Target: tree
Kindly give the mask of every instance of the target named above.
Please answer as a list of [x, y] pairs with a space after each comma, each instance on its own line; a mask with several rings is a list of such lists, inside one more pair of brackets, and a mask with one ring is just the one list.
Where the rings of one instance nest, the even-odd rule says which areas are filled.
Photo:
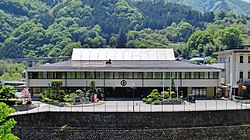
[[56, 93], [56, 97], [58, 97], [59, 91], [61, 90], [62, 86], [62, 80], [54, 80], [51, 82], [52, 90]]
[[221, 38], [222, 43], [227, 46], [227, 49], [236, 49], [241, 47], [242, 45], [241, 31], [237, 28], [233, 27], [227, 27], [226, 30], [225, 28]]
[[15, 96], [15, 94], [14, 94], [16, 91], [13, 86], [5, 85], [4, 84], [0, 90], [0, 97], [1, 99], [5, 99], [9, 100], [10, 98], [14, 98]]
[[11, 129], [15, 127], [16, 122], [13, 118], [9, 119], [6, 119], [9, 115], [10, 114], [15, 112], [16, 111], [12, 108], [8, 108], [8, 107], [5, 103], [1, 103], [0, 101], [0, 139], [3, 140], [18, 140], [19, 138], [11, 133]]
[[124, 28], [120, 28], [122, 29], [119, 31], [118, 41], [117, 44], [119, 48], [124, 48], [127, 41], [127, 37], [126, 32]]

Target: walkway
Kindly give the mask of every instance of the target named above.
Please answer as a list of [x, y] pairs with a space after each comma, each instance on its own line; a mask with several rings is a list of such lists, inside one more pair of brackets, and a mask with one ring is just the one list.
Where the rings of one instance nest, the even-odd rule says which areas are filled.
[[12, 114], [12, 115], [19, 114], [25, 114], [43, 112], [51, 111], [56, 112], [163, 112], [184, 111], [196, 111], [217, 110], [229, 110], [246, 109], [250, 109], [250, 101], [245, 101], [239, 102], [223, 100], [196, 100], [196, 103], [189, 103], [185, 101], [183, 104], [177, 105], [156, 105], [146, 104], [141, 101], [136, 100], [138, 101], [106, 101], [104, 102], [87, 104], [75, 105], [58, 106], [40, 102], [38, 101], [33, 101], [33, 105], [37, 107], [35, 108], [30, 110], [24, 111], [19, 111]]

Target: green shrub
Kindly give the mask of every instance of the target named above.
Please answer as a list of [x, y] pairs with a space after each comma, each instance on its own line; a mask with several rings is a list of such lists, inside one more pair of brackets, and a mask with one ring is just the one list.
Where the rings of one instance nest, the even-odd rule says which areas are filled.
[[26, 104], [27, 105], [31, 105], [33, 103], [31, 101], [27, 101]]
[[165, 91], [163, 91], [161, 92], [162, 98], [166, 99], [169, 98], [169, 92]]
[[24, 103], [21, 101], [16, 101], [16, 105], [22, 105]]
[[176, 98], [177, 96], [177, 94], [176, 93], [172, 91], [171, 94], [171, 98]]
[[73, 101], [71, 97], [64, 97], [63, 100], [65, 102], [72, 102]]
[[162, 102], [160, 100], [156, 100], [152, 102], [155, 104], [160, 104]]
[[46, 97], [41, 101], [46, 102], [53, 102], [53, 100]]
[[10, 106], [14, 106], [16, 104], [16, 100], [7, 100], [3, 99], [1, 100], [0, 98], [0, 102], [2, 102]]
[[65, 98], [65, 94], [64, 90], [59, 90], [58, 99], [60, 102], [63, 101], [64, 96]]
[[148, 98], [146, 101], [147, 104], [151, 104], [153, 101], [153, 99], [152, 98]]
[[77, 89], [79, 90], [76, 90], [76, 94], [83, 94], [83, 91], [81, 89]]
[[142, 101], [145, 102], [146, 102], [147, 98], [143, 98]]
[[73, 93], [72, 94], [71, 92], [70, 97], [77, 96], [79, 96], [77, 94]]
[[239, 96], [235, 96], [235, 99], [240, 100], [245, 100], [247, 98]]
[[153, 89], [151, 93], [146, 97], [148, 98], [152, 98], [152, 100], [159, 100], [161, 98], [161, 94], [159, 93], [157, 89]]

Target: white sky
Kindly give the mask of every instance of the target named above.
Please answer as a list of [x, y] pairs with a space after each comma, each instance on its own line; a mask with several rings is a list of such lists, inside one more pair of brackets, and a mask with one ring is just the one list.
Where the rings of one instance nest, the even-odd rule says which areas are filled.
[[241, 1], [245, 1], [250, 3], [250, 0], [243, 0]]

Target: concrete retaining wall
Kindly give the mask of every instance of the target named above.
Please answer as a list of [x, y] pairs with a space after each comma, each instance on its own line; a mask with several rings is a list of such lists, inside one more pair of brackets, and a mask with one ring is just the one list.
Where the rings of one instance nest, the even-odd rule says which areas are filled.
[[59, 127], [67, 124], [73, 127], [77, 127], [89, 129], [125, 129], [146, 128], [150, 128], [154, 129], [159, 128], [171, 128], [190, 127], [213, 126], [224, 126], [233, 125], [250, 124], [250, 110], [228, 110], [226, 111], [205, 111], [183, 112], [126, 112], [48, 112], [33, 114], [29, 114], [17, 116], [14, 116], [14, 118], [17, 122], [17, 126], [31, 128], [36, 128]]
[[[23, 140], [30, 139], [30, 140], [35, 139], [39, 140], [50, 139], [56, 140], [63, 139], [72, 139], [76, 140], [85, 139], [158, 139], [229, 139], [250, 139], [250, 125], [242, 125], [245, 124], [250, 124], [250, 110], [230, 110], [225, 111], [208, 111], [186, 112], [142, 112], [138, 113], [132, 112], [81, 112], [47, 112], [35, 114], [29, 114], [17, 116], [12, 116], [17, 122], [15, 129], [12, 132]], [[63, 132], [59, 130], [63, 125], [67, 125], [71, 127]]]

